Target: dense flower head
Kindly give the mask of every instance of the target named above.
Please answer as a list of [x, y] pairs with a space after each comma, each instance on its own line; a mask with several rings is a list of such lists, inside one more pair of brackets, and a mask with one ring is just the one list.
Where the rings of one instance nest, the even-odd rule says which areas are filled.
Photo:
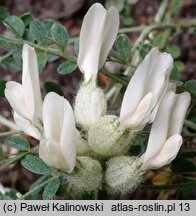
[[[104, 184], [110, 192], [123, 192], [134, 189], [142, 182], [144, 173], [151, 169], [158, 169], [174, 160], [183, 142], [181, 133], [185, 117], [190, 101], [190, 94], [186, 92], [179, 94], [175, 94], [175, 85], [169, 82], [169, 78], [173, 65], [173, 58], [169, 53], [161, 52], [155, 47], [151, 49], [136, 69], [127, 87], [123, 98], [119, 116], [111, 114], [107, 107], [107, 101], [104, 91], [97, 84], [97, 77], [98, 71], [104, 64], [117, 35], [119, 24], [119, 15], [116, 8], [112, 7], [108, 10], [104, 9], [102, 5], [96, 2], [88, 11], [83, 21], [80, 35], [79, 52], [77, 63], [79, 68], [84, 75], [84, 79], [77, 93], [73, 110], [69, 102], [63, 97], [53, 92], [47, 93], [42, 103], [37, 59], [35, 49], [24, 43], [22, 56], [23, 60], [22, 84], [11, 81], [6, 83], [5, 95], [13, 109], [15, 122], [21, 130], [39, 140], [39, 157], [50, 166], [66, 173], [67, 180], [71, 187], [81, 192], [89, 192], [101, 189]], [[135, 134], [142, 130], [148, 123], [152, 123], [147, 146], [145, 153], [141, 155], [133, 156], [129, 150], [133, 147]]]

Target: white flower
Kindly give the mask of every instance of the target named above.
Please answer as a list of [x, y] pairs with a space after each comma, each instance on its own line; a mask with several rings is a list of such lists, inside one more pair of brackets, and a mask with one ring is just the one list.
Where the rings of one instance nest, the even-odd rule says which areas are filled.
[[36, 55], [34, 48], [33, 48], [26, 44], [24, 44], [22, 54], [23, 63], [22, 80], [22, 84], [13, 81], [9, 81], [6, 83], [5, 94], [6, 97], [14, 110], [14, 117], [15, 121], [19, 128], [28, 134], [38, 139], [41, 137], [36, 127], [40, 125], [41, 115], [42, 101], [41, 97], [39, 77], [38, 66]]
[[47, 94], [44, 100], [43, 105], [43, 123], [44, 127], [45, 139], [41, 140], [40, 145], [39, 151], [39, 155], [45, 162], [51, 166], [64, 171], [69, 172], [73, 171], [75, 165], [76, 155], [76, 151], [75, 122], [72, 108], [67, 100], [53, 92]]
[[170, 54], [166, 53], [162, 53], [156, 48], [152, 48], [150, 52], [146, 56], [142, 62], [138, 67], [129, 83], [124, 96], [122, 103], [120, 114], [120, 122], [123, 127], [128, 127], [136, 131], [140, 130], [144, 127], [146, 123], [153, 121], [157, 111], [159, 105], [167, 89], [169, 81], [169, 76], [173, 66], [173, 60]]
[[85, 82], [88, 82], [92, 77], [96, 80], [98, 69], [102, 67], [111, 48], [115, 40], [118, 31], [119, 23], [119, 15], [117, 10], [115, 7], [111, 7], [108, 11], [104, 9], [102, 5], [98, 3], [94, 3], [88, 11], [84, 18], [81, 30], [79, 42], [79, 47], [78, 66], [83, 73], [85, 78]]
[[166, 94], [161, 103], [151, 129], [146, 152], [141, 156], [141, 158], [143, 165], [142, 165], [144, 169], [148, 169], [159, 168], [170, 163], [176, 156], [182, 144], [183, 140], [180, 134], [182, 129], [184, 120], [191, 98], [189, 93], [185, 92], [181, 94], [176, 95], [173, 90], [166, 93]]

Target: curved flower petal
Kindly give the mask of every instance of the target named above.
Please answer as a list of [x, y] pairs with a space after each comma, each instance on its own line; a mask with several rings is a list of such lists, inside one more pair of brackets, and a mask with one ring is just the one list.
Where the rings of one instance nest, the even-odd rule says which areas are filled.
[[22, 54], [23, 62], [22, 81], [22, 85], [24, 90], [25, 96], [25, 102], [30, 118], [33, 122], [38, 120], [36, 119], [41, 119], [41, 114], [42, 102], [40, 88], [39, 75], [37, 59], [36, 54], [34, 48], [33, 48], [26, 44], [24, 44]]
[[43, 161], [49, 165], [58, 169], [60, 169], [64, 171], [69, 172], [70, 170], [69, 166], [68, 166], [67, 162], [63, 156], [61, 149], [59, 145], [59, 144], [52, 140], [48, 139], [45, 139], [41, 140], [39, 148], [39, 156]]
[[75, 129], [76, 131], [75, 125], [75, 121], [73, 112], [72, 108], [68, 102], [67, 100], [66, 102], [64, 102], [63, 122], [63, 127], [61, 133], [60, 140], [60, 144], [62, 152], [64, 157], [67, 161], [69, 168], [70, 172], [71, 171], [73, 170], [75, 166], [76, 156], [76, 138]]
[[64, 101], [66, 101], [67, 100], [53, 92], [51, 92], [46, 95], [43, 103], [43, 107], [42, 111], [44, 128], [45, 137], [49, 139], [53, 140], [58, 143], [60, 142], [60, 137], [63, 125], [64, 111]]
[[169, 128], [168, 133], [168, 137], [174, 134], [180, 134], [182, 130], [183, 125], [186, 113], [191, 101], [191, 97], [189, 92], [185, 92], [178, 95], [176, 95], [175, 106], [173, 110], [173, 112], [171, 116]]
[[141, 101], [138, 105], [135, 111], [132, 116], [132, 118], [129, 118], [129, 116], [125, 116], [124, 119], [121, 119], [121, 125], [129, 127], [131, 125], [136, 131], [139, 124], [140, 126], [142, 123], [142, 122], [148, 113], [148, 111], [150, 107], [152, 99], [152, 94], [150, 91]]
[[157, 155], [162, 148], [166, 141], [168, 133], [169, 123], [171, 115], [170, 114], [172, 110], [172, 108], [174, 104], [175, 93], [171, 91], [167, 93], [162, 101], [158, 110], [157, 115], [151, 129], [147, 147], [144, 157], [144, 163], [147, 163], [148, 161], [149, 160]]
[[[53, 92], [49, 92], [46, 96], [43, 103], [43, 120], [45, 136], [46, 138], [51, 140], [59, 145], [58, 149], [59, 147], [58, 153], [60, 151], [63, 156], [64, 160], [65, 160], [69, 171], [72, 171], [75, 165], [76, 155], [76, 151], [75, 128], [75, 123], [74, 118], [73, 111], [68, 101], [64, 98], [60, 96]], [[58, 160], [58, 157], [55, 159]]]
[[[143, 123], [144, 126], [148, 122], [152, 121], [152, 117], [154, 117], [158, 107], [159, 103], [162, 99], [167, 89], [168, 84], [169, 80], [169, 75], [173, 66], [173, 60], [170, 54], [158, 52], [160, 51], [156, 48], [152, 48], [150, 52], [146, 56], [142, 62], [138, 67], [129, 83], [124, 96], [121, 107], [120, 118], [122, 125], [124, 120], [134, 118], [134, 113], [144, 96], [151, 92], [153, 100], [152, 99], [151, 109], [149, 115], [152, 111], [152, 113]], [[132, 127], [131, 123], [129, 127]]]
[[33, 125], [38, 126], [40, 126], [41, 117], [42, 101], [41, 97], [40, 88], [38, 68], [37, 60], [35, 51], [33, 48], [26, 44], [24, 44], [22, 54], [23, 62], [22, 85], [18, 83], [11, 81], [10, 81], [6, 83], [5, 94], [6, 97], [17, 114], [26, 119], [30, 121]]
[[146, 163], [144, 163], [143, 167], [146, 169], [156, 169], [169, 164], [170, 162], [174, 160], [181, 146], [183, 141], [181, 136], [179, 134], [175, 134], [167, 140], [162, 148], [158, 154], [153, 157]]
[[118, 31], [119, 23], [119, 15], [117, 9], [114, 7], [110, 7], [109, 11], [105, 10], [101, 4], [95, 2], [88, 11], [84, 18], [82, 26], [80, 35], [79, 48], [78, 65], [80, 69], [84, 74], [86, 83], [90, 80], [92, 76], [96, 77], [99, 68], [103, 66], [109, 51], [113, 44]]
[[8, 81], [6, 84], [5, 93], [5, 95], [13, 109], [20, 115], [23, 117], [28, 119], [29, 117], [26, 107], [25, 101], [24, 90], [22, 85], [16, 82], [12, 81]]
[[19, 128], [20, 129], [26, 133], [27, 134], [35, 138], [36, 139], [40, 140], [41, 139], [41, 135], [37, 128], [36, 128], [26, 119], [19, 115], [15, 112], [14, 113], [14, 119], [16, 123], [16, 124]]

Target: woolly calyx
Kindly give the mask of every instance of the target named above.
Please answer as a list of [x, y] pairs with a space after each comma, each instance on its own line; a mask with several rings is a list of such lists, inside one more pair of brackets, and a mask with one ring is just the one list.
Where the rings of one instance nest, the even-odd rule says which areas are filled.
[[89, 145], [92, 150], [100, 156], [103, 157], [109, 157], [126, 153], [128, 151], [131, 144], [131, 141], [133, 137], [133, 133], [132, 135], [129, 130], [124, 129], [126, 130], [121, 129], [120, 124], [119, 118], [117, 116], [111, 115], [107, 115], [101, 118], [100, 118], [99, 122], [98, 122], [89, 129], [88, 136]]
[[107, 162], [107, 168], [105, 174], [105, 181], [108, 187], [108, 190], [113, 193], [126, 192], [130, 190], [134, 190], [143, 180], [142, 175], [145, 173], [140, 169], [141, 165], [138, 161], [137, 157], [131, 156], [133, 157], [125, 156], [118, 156], [111, 159]]
[[70, 174], [68, 174], [67, 179], [67, 180], [72, 188], [73, 187], [76, 191], [83, 192], [90, 192], [94, 191], [98, 189], [101, 189], [101, 185], [103, 174], [101, 165], [98, 161], [93, 159], [89, 157], [83, 156], [79, 156], [81, 157], [77, 157], [77, 164], [75, 170]]
[[89, 127], [97, 122], [101, 116], [103, 116], [106, 114], [107, 106], [106, 98], [102, 89], [97, 87], [93, 82], [89, 82], [86, 84], [82, 84], [76, 96], [75, 105], [75, 114], [76, 122], [84, 127], [84, 128], [89, 129]]

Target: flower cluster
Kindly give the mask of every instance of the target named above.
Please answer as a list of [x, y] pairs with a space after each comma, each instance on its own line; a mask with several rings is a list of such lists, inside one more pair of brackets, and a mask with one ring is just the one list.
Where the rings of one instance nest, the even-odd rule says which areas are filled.
[[[87, 192], [99, 189], [105, 184], [109, 191], [122, 192], [136, 188], [141, 181], [144, 173], [151, 169], [156, 169], [168, 164], [175, 158], [182, 144], [181, 132], [186, 112], [190, 103], [190, 96], [188, 92], [176, 94], [174, 84], [169, 83], [169, 78], [173, 65], [173, 60], [170, 54], [161, 52], [156, 48], [152, 48], [137, 68], [126, 89], [122, 103], [119, 117], [107, 114], [107, 103], [105, 95], [102, 89], [98, 87], [96, 82], [98, 70], [102, 67], [117, 35], [119, 24], [119, 15], [116, 8], [112, 7], [107, 11], [100, 4], [96, 3], [89, 10], [84, 19], [81, 30], [79, 44], [78, 67], [84, 75], [84, 80], [80, 87], [75, 99], [74, 111], [66, 99], [52, 92], [47, 94], [42, 103], [38, 73], [36, 54], [33, 48], [24, 43], [23, 50], [23, 73], [22, 84], [10, 81], [6, 85], [5, 94], [14, 111], [14, 119], [19, 128], [40, 141], [39, 156], [48, 164], [67, 173], [67, 179], [71, 186], [78, 190]], [[134, 134], [143, 129], [148, 123], [152, 123], [146, 151], [142, 155], [134, 156], [129, 156], [129, 150], [133, 144]]]

